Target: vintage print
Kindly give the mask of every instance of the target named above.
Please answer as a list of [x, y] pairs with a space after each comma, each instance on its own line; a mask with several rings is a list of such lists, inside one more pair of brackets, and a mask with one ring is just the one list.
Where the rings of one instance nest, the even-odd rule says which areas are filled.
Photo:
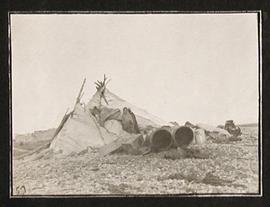
[[11, 112], [12, 118], [10, 143], [11, 151], [10, 192], [13, 197], [42, 196], [144, 196], [150, 195], [217, 196], [227, 195], [236, 196], [253, 195], [258, 197], [261, 193], [261, 184], [260, 92], [260, 29], [258, 12], [180, 13], [159, 12], [155, 13], [104, 12], [64, 13], [15, 13], [10, 13], [10, 38]]

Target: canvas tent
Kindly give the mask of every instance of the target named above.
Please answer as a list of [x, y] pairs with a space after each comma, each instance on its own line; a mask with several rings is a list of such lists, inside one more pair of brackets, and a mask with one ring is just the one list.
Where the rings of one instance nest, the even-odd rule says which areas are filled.
[[80, 152], [90, 146], [94, 147], [98, 147], [111, 142], [118, 138], [114, 134], [110, 134], [103, 128], [99, 127], [94, 119], [96, 119], [89, 113], [87, 113], [83, 106], [79, 102], [75, 107], [74, 111], [70, 115], [61, 128], [61, 129], [51, 142], [50, 148], [57, 152], [61, 152], [64, 154], [69, 154], [73, 152]]
[[[164, 125], [170, 125], [169, 123], [161, 119], [160, 118], [149, 113], [145, 110], [137, 107], [133, 105], [122, 99], [110, 91], [106, 88], [104, 92], [104, 94], [108, 101], [108, 105], [103, 98], [102, 100], [101, 98], [101, 104], [102, 106], [106, 106], [110, 108], [121, 109], [121, 110], [125, 107], [130, 108], [136, 116], [136, 117], [139, 127], [143, 128], [149, 125], [156, 127]], [[88, 103], [86, 107], [89, 109], [99, 105], [99, 92], [97, 91], [93, 96]]]
[[150, 125], [155, 127], [168, 124], [167, 122], [163, 121], [157, 117], [152, 115], [148, 113], [144, 110], [136, 107], [131, 104], [120, 98], [116, 95], [110, 92], [107, 88], [103, 88], [103, 92], [108, 101], [101, 100], [100, 95], [100, 90], [97, 91], [86, 105], [80, 103], [80, 99], [82, 91], [83, 85], [79, 94], [73, 111], [65, 115], [62, 121], [57, 129], [55, 134], [50, 145], [50, 149], [56, 152], [60, 152], [64, 154], [69, 154], [74, 152], [78, 153], [84, 150], [88, 147], [100, 147], [110, 143], [122, 136], [123, 137], [127, 137], [131, 135], [121, 129], [121, 123], [114, 120], [107, 121], [104, 126], [100, 126], [98, 122], [95, 117], [91, 114], [90, 109], [93, 109], [94, 106], [105, 106], [109, 108], [122, 110], [124, 107], [128, 107], [133, 111], [136, 116], [138, 124], [141, 128], [146, 127]]

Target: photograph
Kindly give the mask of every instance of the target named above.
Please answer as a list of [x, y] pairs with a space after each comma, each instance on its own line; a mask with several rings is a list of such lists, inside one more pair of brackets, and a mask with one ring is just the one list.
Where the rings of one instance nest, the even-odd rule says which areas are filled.
[[10, 198], [42, 197], [65, 197], [172, 196], [207, 197], [222, 196], [262, 196], [261, 88], [261, 11], [231, 12], [101, 12], [9, 12], [10, 114], [12, 118], [10, 126]]

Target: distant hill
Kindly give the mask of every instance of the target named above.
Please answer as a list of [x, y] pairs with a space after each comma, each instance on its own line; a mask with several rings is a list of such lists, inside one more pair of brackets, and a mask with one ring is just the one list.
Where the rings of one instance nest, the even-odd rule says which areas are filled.
[[241, 124], [237, 126], [241, 127], [258, 127], [258, 123], [249, 123], [245, 124]]
[[38, 140], [44, 140], [51, 139], [56, 129], [52, 128], [52, 129], [43, 130], [39, 130], [32, 132], [34, 133], [20, 134], [15, 134], [13, 138], [14, 139], [16, 140], [14, 141], [23, 141], [23, 142]]

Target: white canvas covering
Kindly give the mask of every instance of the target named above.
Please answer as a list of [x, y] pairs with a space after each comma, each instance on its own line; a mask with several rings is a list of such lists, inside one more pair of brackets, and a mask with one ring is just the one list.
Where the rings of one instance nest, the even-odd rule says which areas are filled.
[[65, 123], [63, 127], [51, 143], [50, 147], [53, 151], [57, 152], [61, 152], [64, 154], [69, 154], [73, 152], [80, 152], [84, 150], [89, 146], [94, 147], [99, 147], [109, 143], [113, 141], [118, 138], [118, 137], [113, 134], [109, 134], [106, 130], [98, 125], [95, 121], [94, 117], [89, 113], [79, 104], [77, 104], [74, 110], [73, 115], [69, 117], [69, 118]]
[[[106, 122], [102, 128], [97, 122], [97, 121], [90, 111], [94, 106], [99, 106], [100, 97], [97, 91], [89, 102], [85, 107], [79, 103], [75, 106], [73, 113], [58, 127], [58, 132], [51, 142], [50, 147], [53, 151], [57, 152], [61, 152], [64, 154], [77, 153], [82, 151], [89, 147], [99, 147], [103, 146], [112, 142], [120, 137], [126, 137], [130, 136], [130, 134], [122, 130], [120, 122], [115, 120], [110, 120]], [[101, 104], [109, 108], [114, 108], [122, 110], [125, 107], [129, 108], [133, 111], [136, 116], [137, 121], [139, 126], [143, 128], [149, 125], [156, 127], [170, 124], [148, 113], [144, 110], [136, 107], [120, 98], [112, 93], [107, 89], [105, 91], [105, 95], [109, 103], [109, 105], [106, 104], [102, 98]]]
[[224, 134], [224, 135], [229, 137], [231, 136], [229, 132], [224, 129], [222, 129], [217, 127], [202, 123], [198, 123], [196, 126], [202, 129], [203, 129], [208, 132], [215, 132], [220, 134]]
[[[106, 88], [104, 94], [109, 104], [107, 105], [103, 99], [101, 99], [101, 104], [102, 106], [106, 106], [110, 108], [117, 108], [122, 110], [125, 107], [130, 108], [135, 115], [138, 123], [139, 127], [143, 128], [147, 126], [148, 125], [154, 126], [156, 127], [166, 125], [170, 125], [169, 123], [153, 115], [148, 113], [148, 112], [133, 105], [122, 99], [108, 90]], [[95, 106], [99, 106], [99, 102], [100, 98], [99, 92], [96, 92], [88, 103], [87, 106], [89, 109], [94, 107]]]

